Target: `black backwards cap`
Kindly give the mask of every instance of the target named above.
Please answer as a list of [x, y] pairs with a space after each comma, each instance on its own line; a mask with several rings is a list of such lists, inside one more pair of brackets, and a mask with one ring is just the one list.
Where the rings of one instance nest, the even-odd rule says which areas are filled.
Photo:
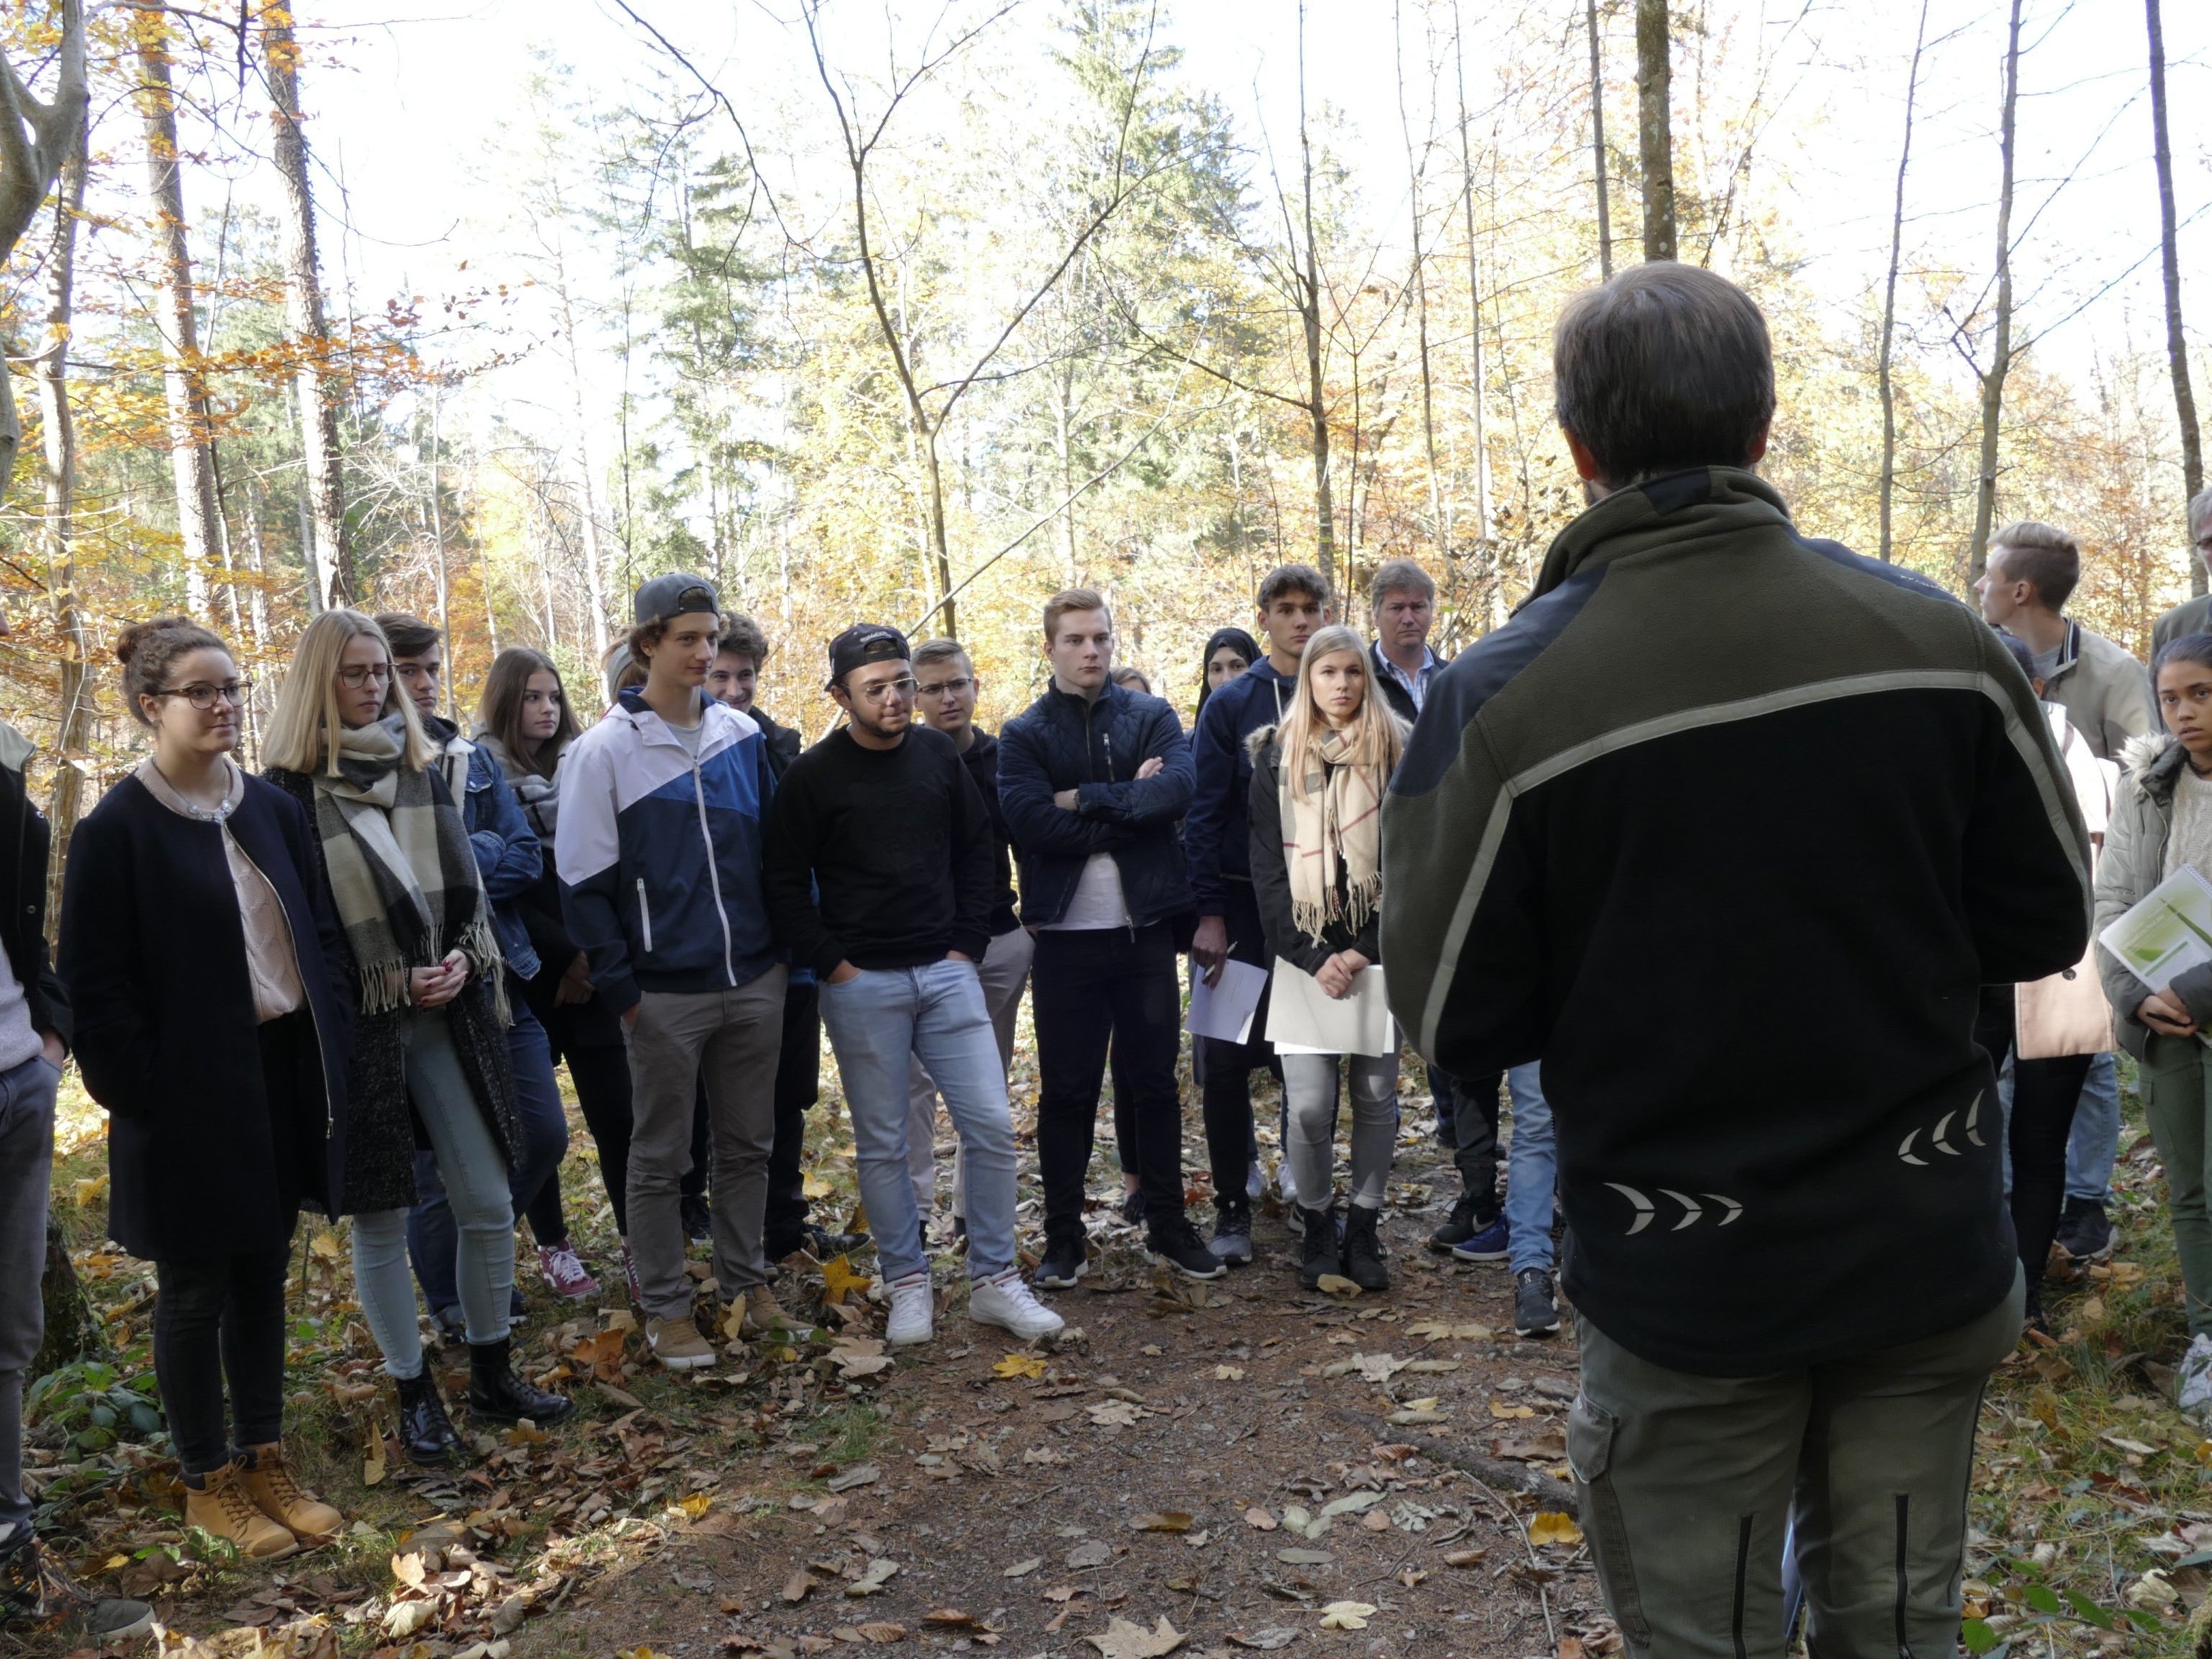
[[859, 623], [845, 629], [830, 643], [830, 686], [839, 685], [852, 670], [871, 663], [909, 659], [911, 653], [907, 638], [899, 629], [883, 624]]

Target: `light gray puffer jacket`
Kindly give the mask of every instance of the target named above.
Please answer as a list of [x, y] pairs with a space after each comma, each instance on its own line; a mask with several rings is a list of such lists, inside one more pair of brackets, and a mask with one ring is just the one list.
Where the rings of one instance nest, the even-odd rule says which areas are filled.
[[[2130, 738], [2119, 756], [2124, 774], [2117, 793], [2095, 880], [2094, 933], [2100, 934], [2158, 885], [2165, 877], [2164, 862], [2172, 825], [2173, 796], [2186, 751], [2169, 735]], [[2136, 1016], [2147, 992], [2142, 981], [2100, 943], [2095, 948], [2101, 983], [2115, 1013], [2115, 1034], [2130, 1054], [2141, 1060], [2151, 1032]], [[2203, 1025], [2212, 1026], [2212, 964], [2183, 973], [2170, 988]]]

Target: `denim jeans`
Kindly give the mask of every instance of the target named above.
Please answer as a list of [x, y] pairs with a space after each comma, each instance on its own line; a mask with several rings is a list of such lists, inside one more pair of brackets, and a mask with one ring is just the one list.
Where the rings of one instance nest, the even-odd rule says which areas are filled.
[[2069, 1139], [2066, 1168], [2065, 1196], [2106, 1205], [2112, 1201], [2112, 1182], [2117, 1156], [2120, 1124], [2117, 1056], [2106, 1052], [2094, 1057], [2081, 1092]]
[[273, 1443], [281, 1440], [285, 1379], [286, 1331], [284, 1297], [289, 1259], [289, 1240], [272, 1249], [223, 1257], [158, 1261], [156, 1265], [159, 1293], [154, 1316], [154, 1361], [162, 1402], [181, 1468], [187, 1475], [206, 1474], [229, 1462], [232, 1450]]
[[1555, 1265], [1552, 1233], [1557, 1175], [1556, 1145], [1552, 1112], [1541, 1091], [1539, 1063], [1530, 1062], [1510, 1069], [1505, 1079], [1512, 1104], [1511, 1133], [1507, 1158], [1507, 1188], [1504, 1208], [1509, 1224], [1509, 1267], [1515, 1274], [1531, 1267], [1549, 1270]]
[[[512, 1004], [514, 1020], [507, 1035], [515, 1085], [516, 1112], [524, 1140], [523, 1158], [509, 1170], [510, 1204], [515, 1216], [521, 1216], [547, 1182], [554, 1180], [568, 1150], [568, 1133], [546, 1032], [515, 987]], [[407, 1224], [408, 1250], [418, 1283], [434, 1315], [457, 1307], [456, 1269], [459, 1247], [458, 1231], [434, 1150], [416, 1153], [416, 1176], [419, 1196]], [[562, 1238], [538, 1237], [539, 1245], [562, 1243]]]
[[0, 1075], [0, 1539], [30, 1522], [32, 1510], [22, 1486], [21, 1403], [25, 1376], [44, 1337], [42, 1287], [57, 1087], [60, 1073], [40, 1056]]
[[927, 1269], [908, 1170], [909, 1066], [918, 1057], [934, 1079], [958, 1135], [967, 1191], [969, 1274], [975, 1280], [993, 1277], [1014, 1266], [1016, 1161], [1005, 1073], [975, 965], [950, 958], [914, 969], [860, 970], [851, 981], [820, 986], [821, 1017], [837, 1060], [855, 1137], [860, 1185], [878, 1246], [880, 1273], [888, 1284]]
[[[401, 1015], [406, 1085], [416, 1115], [427, 1133], [459, 1230], [456, 1256], [458, 1299], [471, 1345], [496, 1343], [508, 1334], [514, 1265], [514, 1218], [505, 1158], [459, 1062], [445, 1011], [434, 1010]], [[413, 1282], [408, 1270], [407, 1209], [362, 1212], [353, 1217], [352, 1252], [358, 1300], [391, 1376], [405, 1380], [422, 1374], [422, 1357]]]
[[[1028, 982], [1036, 951], [1036, 937], [1019, 927], [994, 938], [977, 969], [1002, 1060], [1002, 1069], [1010, 1072], [1015, 1047], [1018, 1015], [1023, 991]], [[925, 1066], [916, 1058], [910, 1071], [909, 1174], [914, 1184], [918, 1213], [925, 1222], [935, 1206], [936, 1172], [933, 1158], [939, 1093]], [[951, 1213], [965, 1218], [964, 1186], [957, 1153], [953, 1159]]]

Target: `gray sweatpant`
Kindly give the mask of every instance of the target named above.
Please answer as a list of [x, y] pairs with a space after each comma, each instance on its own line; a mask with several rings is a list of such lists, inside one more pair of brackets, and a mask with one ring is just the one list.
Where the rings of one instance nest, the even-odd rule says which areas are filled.
[[1958, 1640], [1966, 1500], [1978, 1412], [1987, 1377], [2012, 1351], [2021, 1330], [2024, 1290], [2017, 1279], [2009, 1295], [1976, 1321], [1921, 1340], [1802, 1370], [1751, 1377], [1715, 1377], [1674, 1371], [1639, 1358], [1580, 1318], [1582, 1390], [1571, 1413], [1566, 1439], [1583, 1514], [1605, 1595], [1632, 1659], [1778, 1659], [1784, 1653], [1784, 1537], [1793, 1512], [1813, 1651], [1827, 1659], [1882, 1659], [1952, 1654]]
[[53, 1146], [56, 1091], [60, 1074], [40, 1056], [0, 1074], [0, 1540], [30, 1522], [32, 1511], [21, 1480], [21, 1398], [26, 1375], [44, 1338], [42, 1287]]
[[777, 964], [741, 987], [699, 994], [644, 992], [627, 1035], [634, 1116], [628, 1176], [627, 1208], [632, 1256], [645, 1309], [653, 1318], [689, 1319], [694, 1296], [684, 1268], [685, 1241], [679, 1206], [681, 1180], [689, 1169], [696, 1088], [703, 1077], [708, 1100], [713, 1164], [710, 1189], [714, 1275], [720, 1295], [731, 1300], [772, 1278], [763, 1243], [787, 969]]

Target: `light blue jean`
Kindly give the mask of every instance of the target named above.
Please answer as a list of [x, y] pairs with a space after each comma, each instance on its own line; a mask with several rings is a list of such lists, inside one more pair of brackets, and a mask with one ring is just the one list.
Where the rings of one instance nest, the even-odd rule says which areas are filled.
[[[415, 1112], [428, 1137], [459, 1233], [455, 1285], [471, 1345], [498, 1343], [508, 1334], [515, 1252], [507, 1162], [460, 1065], [444, 1011], [403, 1013], [400, 1026], [406, 1084]], [[358, 1300], [391, 1376], [405, 1380], [420, 1375], [423, 1362], [414, 1282], [407, 1250], [407, 1208], [356, 1213], [352, 1223], [352, 1253]]]
[[2108, 1206], [2112, 1200], [2112, 1182], [2117, 1156], [2120, 1124], [2117, 1058], [2106, 1052], [2094, 1057], [2078, 1103], [2069, 1143], [2064, 1193], [2067, 1200], [2081, 1199]]
[[958, 1137], [966, 1191], [969, 1273], [978, 1281], [1006, 1271], [1015, 1260], [1016, 1159], [1006, 1080], [996, 1037], [975, 964], [950, 959], [914, 969], [864, 970], [842, 984], [822, 981], [820, 1014], [836, 1059], [854, 1134], [860, 1188], [878, 1247], [881, 1275], [887, 1284], [927, 1270], [908, 1163], [911, 1063], [918, 1059], [935, 1083]]
[[1552, 1111], [1541, 1091], [1539, 1063], [1530, 1062], [1510, 1069], [1505, 1076], [1512, 1109], [1507, 1163], [1507, 1187], [1504, 1207], [1509, 1227], [1509, 1267], [1515, 1274], [1531, 1267], [1550, 1270], [1555, 1265], [1552, 1234], [1557, 1176], [1556, 1144]]

